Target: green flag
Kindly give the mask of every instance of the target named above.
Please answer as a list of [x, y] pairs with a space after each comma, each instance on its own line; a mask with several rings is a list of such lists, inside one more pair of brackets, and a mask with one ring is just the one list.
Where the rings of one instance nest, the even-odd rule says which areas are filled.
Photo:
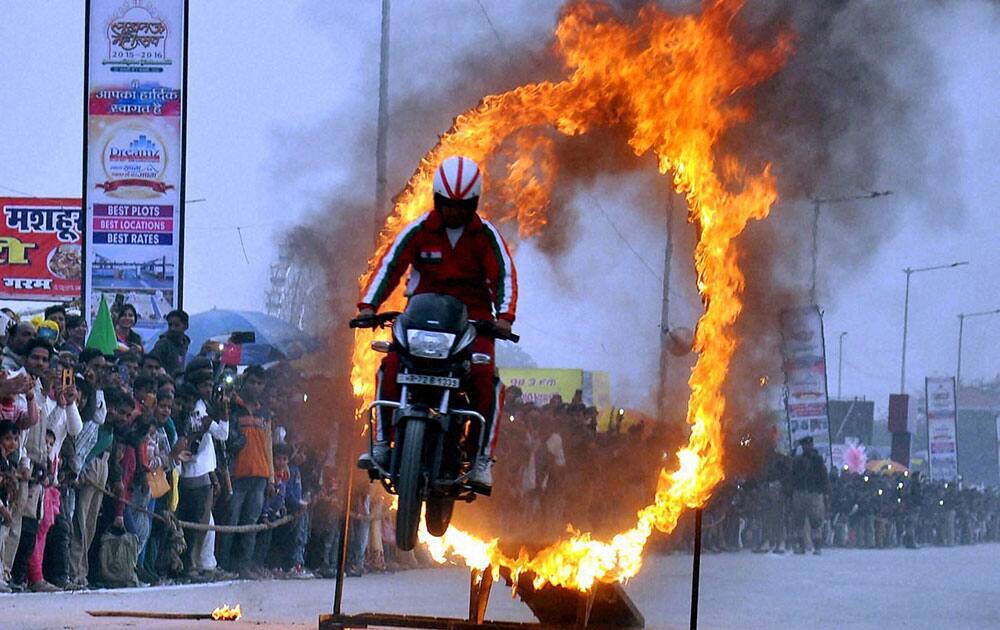
[[118, 344], [109, 308], [103, 295], [102, 296], [97, 315], [93, 323], [91, 331], [86, 343], [86, 347], [99, 349], [104, 355], [113, 355], [117, 348]]

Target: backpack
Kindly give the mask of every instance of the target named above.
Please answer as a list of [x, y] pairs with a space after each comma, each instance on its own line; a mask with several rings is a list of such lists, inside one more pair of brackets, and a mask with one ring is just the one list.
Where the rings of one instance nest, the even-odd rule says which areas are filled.
[[111, 587], [133, 587], [141, 585], [136, 575], [136, 567], [138, 556], [138, 537], [134, 534], [125, 532], [121, 534], [116, 534], [109, 530], [102, 535], [99, 555], [100, 565], [100, 581]]

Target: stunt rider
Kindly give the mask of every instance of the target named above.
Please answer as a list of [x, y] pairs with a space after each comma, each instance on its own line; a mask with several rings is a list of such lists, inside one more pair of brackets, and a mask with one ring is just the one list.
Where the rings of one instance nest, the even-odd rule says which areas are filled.
[[[453, 296], [465, 305], [472, 320], [494, 321], [499, 331], [508, 334], [515, 319], [517, 292], [516, 271], [504, 239], [495, 227], [476, 213], [483, 180], [478, 165], [467, 157], [453, 156], [444, 160], [437, 169], [433, 182], [434, 208], [404, 228], [378, 263], [377, 271], [370, 279], [358, 306], [360, 318], [371, 318], [399, 283], [408, 268], [412, 268], [406, 287], [406, 297], [424, 293], [435, 293]], [[475, 463], [470, 476], [470, 484], [483, 488], [492, 487], [492, 455], [495, 448], [503, 399], [503, 386], [496, 374], [494, 338], [478, 335], [472, 346], [472, 352], [490, 355], [489, 363], [471, 365], [470, 394], [472, 407], [486, 419], [487, 440], [485, 450]], [[389, 353], [383, 360], [377, 375], [377, 399], [399, 400], [401, 387], [396, 381], [401, 361], [396, 353]], [[388, 467], [391, 424], [380, 409], [377, 414], [373, 457], [380, 466]]]

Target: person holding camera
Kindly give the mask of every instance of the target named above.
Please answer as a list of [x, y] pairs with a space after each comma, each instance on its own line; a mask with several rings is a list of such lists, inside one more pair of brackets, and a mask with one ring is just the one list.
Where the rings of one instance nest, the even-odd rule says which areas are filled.
[[[35, 338], [25, 345], [24, 368], [34, 381], [33, 399], [39, 403], [40, 421], [25, 431], [22, 437], [20, 470], [29, 472], [21, 487], [23, 491], [4, 550], [5, 566], [9, 561], [13, 582], [22, 582], [29, 578], [28, 563], [34, 552], [38, 524], [44, 513], [42, 498], [44, 490], [36, 471], [47, 471], [55, 454], [59, 453], [67, 436], [77, 436], [83, 428], [82, 419], [76, 404], [78, 394], [71, 369], [50, 368], [54, 351], [48, 342]], [[37, 579], [27, 586], [34, 591], [49, 591], [57, 589], [43, 579]], [[51, 447], [46, 444], [46, 435], [51, 432]]]
[[[258, 366], [249, 366], [244, 373], [242, 386], [233, 401], [230, 419], [228, 444], [232, 457], [232, 483], [233, 489], [228, 508], [228, 525], [251, 525], [257, 523], [262, 511], [266, 492], [274, 481], [271, 422], [262, 404], [266, 378], [266, 371]], [[256, 533], [228, 534], [222, 538], [219, 556], [226, 570], [236, 570], [242, 577], [252, 579], [258, 577], [252, 567]]]
[[[190, 461], [183, 463], [179, 485], [180, 495], [177, 514], [179, 520], [208, 524], [211, 516], [214, 499], [212, 476], [218, 466], [214, 440], [226, 441], [229, 435], [229, 409], [232, 393], [215, 390], [212, 375], [199, 373], [178, 391], [178, 397], [196, 400], [188, 413], [185, 431], [186, 448], [192, 455]], [[193, 529], [185, 529], [184, 534], [188, 546], [183, 558], [186, 577], [192, 579], [212, 578], [216, 572], [199, 565], [199, 553], [207, 532]]]

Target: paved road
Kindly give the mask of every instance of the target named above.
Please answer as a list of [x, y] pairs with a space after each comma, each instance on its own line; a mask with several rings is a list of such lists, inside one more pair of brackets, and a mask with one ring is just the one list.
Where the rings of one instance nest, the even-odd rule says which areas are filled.
[[[916, 630], [1000, 628], [1000, 544], [940, 549], [871, 551], [832, 550], [819, 557], [731, 554], [705, 555], [702, 566], [701, 628], [709, 629], [779, 628], [783, 630], [844, 630], [892, 627]], [[245, 620], [223, 627], [290, 628], [315, 628], [318, 615], [332, 608], [333, 580], [243, 582], [76, 593], [0, 595], [0, 628], [174, 628], [221, 627], [213, 622], [150, 622], [146, 620], [99, 620], [86, 616], [87, 609], [140, 609], [194, 612], [208, 611], [222, 603], [242, 603]], [[468, 574], [462, 569], [450, 568], [350, 579], [345, 587], [345, 612], [377, 610], [442, 615], [462, 615], [467, 606]], [[665, 629], [686, 628], [689, 612], [690, 556], [677, 555], [651, 558], [641, 574], [625, 587], [647, 619], [646, 628]], [[530, 621], [530, 612], [500, 584], [493, 590], [488, 617]]]

